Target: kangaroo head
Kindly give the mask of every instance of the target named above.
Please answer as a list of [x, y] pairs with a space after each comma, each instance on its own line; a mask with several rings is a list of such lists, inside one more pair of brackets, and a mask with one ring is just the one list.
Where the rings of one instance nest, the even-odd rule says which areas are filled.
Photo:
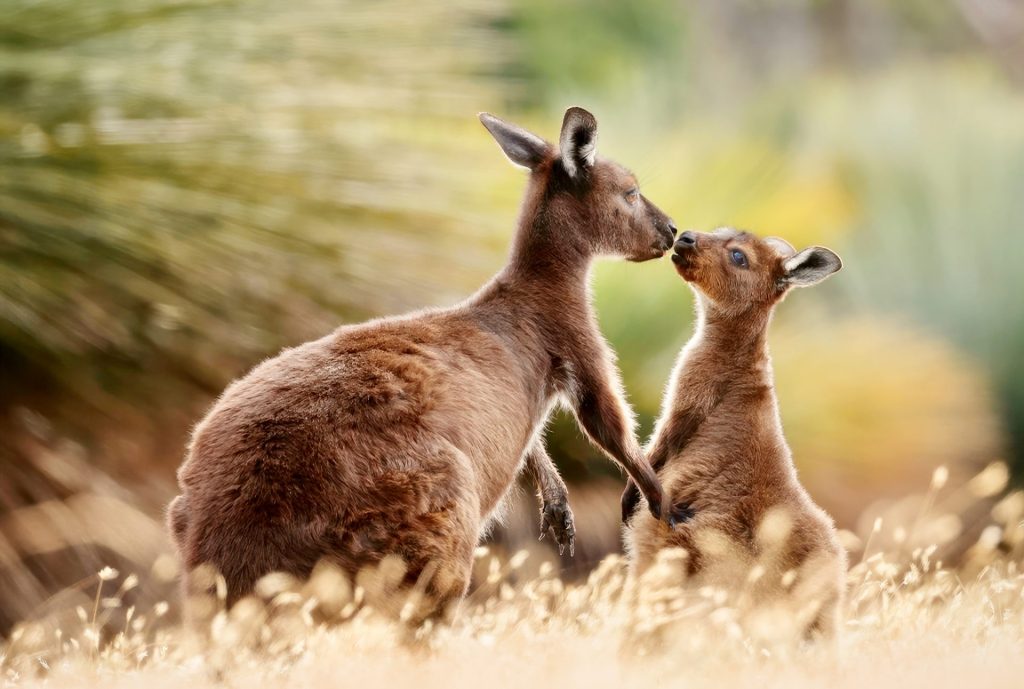
[[770, 308], [782, 298], [790, 288], [817, 284], [842, 267], [841, 258], [831, 250], [823, 247], [811, 247], [798, 252], [786, 241], [776, 237], [761, 238], [747, 232], [724, 228], [711, 233], [685, 231], [676, 242], [672, 259], [678, 273], [718, 310], [734, 313], [746, 312], [753, 307]]
[[520, 232], [539, 234], [549, 249], [557, 245], [591, 256], [600, 255], [621, 256], [636, 262], [661, 257], [672, 245], [676, 230], [673, 221], [640, 193], [635, 175], [621, 165], [597, 156], [597, 122], [592, 114], [580, 107], [571, 107], [565, 113], [557, 149], [548, 142], [524, 129], [486, 113], [480, 115], [481, 122], [496, 140], [510, 161], [531, 171], [531, 189]]

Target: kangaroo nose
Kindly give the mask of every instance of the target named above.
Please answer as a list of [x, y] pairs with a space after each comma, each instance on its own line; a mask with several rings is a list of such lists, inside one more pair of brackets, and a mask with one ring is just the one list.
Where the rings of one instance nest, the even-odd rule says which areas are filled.
[[691, 231], [686, 231], [681, 234], [676, 242], [676, 248], [681, 250], [684, 249], [692, 249], [696, 247], [697, 241], [697, 237], [695, 233]]

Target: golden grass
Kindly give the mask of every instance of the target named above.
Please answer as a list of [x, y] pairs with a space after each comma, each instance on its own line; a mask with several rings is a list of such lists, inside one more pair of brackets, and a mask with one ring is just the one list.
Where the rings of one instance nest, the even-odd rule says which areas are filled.
[[[1018, 687], [1024, 672], [1024, 492], [1005, 493], [1006, 468], [996, 463], [962, 486], [949, 489], [947, 472], [938, 470], [918, 512], [909, 523], [889, 524], [878, 518], [861, 540], [847, 534], [852, 552], [841, 630], [836, 638], [805, 640], [785, 608], [744, 605], [744, 589], [730, 590], [684, 582], [678, 576], [678, 554], [668, 553], [657, 566], [637, 580], [620, 557], [608, 557], [581, 583], [564, 582], [549, 564], [530, 575], [526, 551], [501, 559], [485, 547], [477, 550], [478, 584], [449, 625], [426, 625], [410, 633], [372, 609], [391, 579], [401, 576], [401, 562], [391, 561], [350, 581], [332, 569], [320, 567], [306, 584], [276, 574], [261, 580], [256, 597], [246, 599], [227, 612], [217, 609], [215, 598], [194, 607], [202, 634], [190, 633], [168, 619], [166, 602], [146, 611], [120, 608], [140, 579], [106, 568], [84, 584], [93, 595], [91, 609], [81, 605], [58, 626], [50, 619], [21, 624], [0, 652], [3, 682], [8, 686], [261, 686], [286, 682], [296, 686], [478, 687], [559, 686], [617, 687], [625, 685], [840, 687], [853, 686], [951, 686]], [[937, 559], [948, 545], [912, 546], [913, 536], [951, 518], [940, 506], [952, 495], [960, 506], [966, 493], [988, 512], [977, 539], [958, 553], [955, 568]], [[161, 561], [152, 576], [167, 576], [167, 561]], [[124, 624], [113, 630], [113, 610]]]

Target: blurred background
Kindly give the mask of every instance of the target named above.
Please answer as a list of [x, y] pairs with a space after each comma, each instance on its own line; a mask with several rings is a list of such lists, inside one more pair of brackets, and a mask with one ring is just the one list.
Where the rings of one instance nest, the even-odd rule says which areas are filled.
[[[1024, 258], [1024, 7], [1015, 0], [520, 0], [447, 2], [308, 0], [3, 0], [0, 17], [0, 636], [16, 621], [66, 607], [78, 584], [105, 565], [144, 575], [137, 595], [159, 599], [173, 594], [174, 565], [162, 520], [189, 431], [227, 382], [280, 348], [322, 335], [342, 323], [462, 300], [501, 267], [526, 178], [503, 158], [474, 115], [488, 109], [555, 140], [564, 107], [583, 104], [600, 119], [600, 152], [634, 168], [645, 193], [685, 228], [707, 230], [724, 223], [838, 250], [847, 268], [822, 286], [792, 295], [780, 310], [770, 335], [783, 419], [804, 483], [858, 547], [880, 515], [915, 509], [933, 477], [967, 478], [991, 464], [974, 495], [993, 494], [1024, 471], [1024, 279], [1018, 263]], [[596, 303], [647, 437], [674, 357], [691, 332], [692, 296], [667, 263], [608, 264], [596, 270]], [[549, 445], [570, 486], [579, 535], [577, 558], [561, 562], [567, 577], [584, 573], [605, 553], [618, 549], [618, 473], [562, 415], [549, 431]], [[536, 544], [536, 503], [526, 486], [496, 543], [557, 557], [547, 544]], [[969, 510], [936, 537], [951, 547], [973, 528]]]

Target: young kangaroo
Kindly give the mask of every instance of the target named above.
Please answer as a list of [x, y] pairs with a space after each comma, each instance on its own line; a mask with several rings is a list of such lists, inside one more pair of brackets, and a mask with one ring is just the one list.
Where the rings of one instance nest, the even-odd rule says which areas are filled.
[[[841, 268], [840, 258], [827, 248], [813, 247], [797, 253], [787, 242], [777, 238], [762, 238], [725, 228], [709, 234], [684, 231], [676, 243], [672, 260], [678, 272], [695, 290], [698, 315], [697, 331], [679, 355], [647, 453], [661, 480], [677, 522], [675, 529], [633, 513], [640, 496], [630, 484], [623, 496], [623, 513], [629, 521], [627, 540], [636, 568], [646, 570], [661, 547], [680, 547], [686, 550], [689, 574], [703, 573], [715, 584], [723, 584], [722, 572], [730, 567], [744, 577], [755, 564], [764, 568], [757, 589], [763, 594], [778, 594], [784, 590], [802, 599], [805, 627], [828, 632], [834, 627], [845, 574], [845, 552], [837, 540], [832, 520], [814, 503], [799, 482], [779, 419], [766, 336], [773, 309], [792, 287], [813, 286]], [[727, 559], [721, 544], [727, 540], [732, 550]]]
[[537, 480], [544, 503], [542, 527], [551, 526], [560, 545], [572, 544], [572, 524], [563, 486], [539, 436], [553, 403], [562, 399], [573, 411], [584, 431], [640, 486], [655, 519], [661, 515], [662, 489], [634, 437], [632, 412], [624, 400], [612, 353], [600, 333], [590, 301], [588, 273], [593, 257], [610, 254], [638, 262], [661, 257], [672, 245], [676, 229], [671, 220], [639, 193], [636, 178], [621, 165], [596, 157], [597, 122], [589, 112], [575, 107], [565, 113], [558, 150], [535, 134], [485, 113], [479, 117], [510, 160], [531, 174], [508, 265], [462, 305], [343, 327], [321, 339], [284, 351], [229, 386], [194, 432], [187, 457], [178, 474], [182, 494], [169, 505], [169, 525], [188, 571], [208, 562], [225, 576], [229, 605], [248, 592], [262, 575], [279, 570], [304, 578], [322, 558], [352, 573], [391, 554], [404, 559], [407, 583], [421, 582], [439, 607], [462, 596], [468, 586], [474, 548], [522, 466]]

